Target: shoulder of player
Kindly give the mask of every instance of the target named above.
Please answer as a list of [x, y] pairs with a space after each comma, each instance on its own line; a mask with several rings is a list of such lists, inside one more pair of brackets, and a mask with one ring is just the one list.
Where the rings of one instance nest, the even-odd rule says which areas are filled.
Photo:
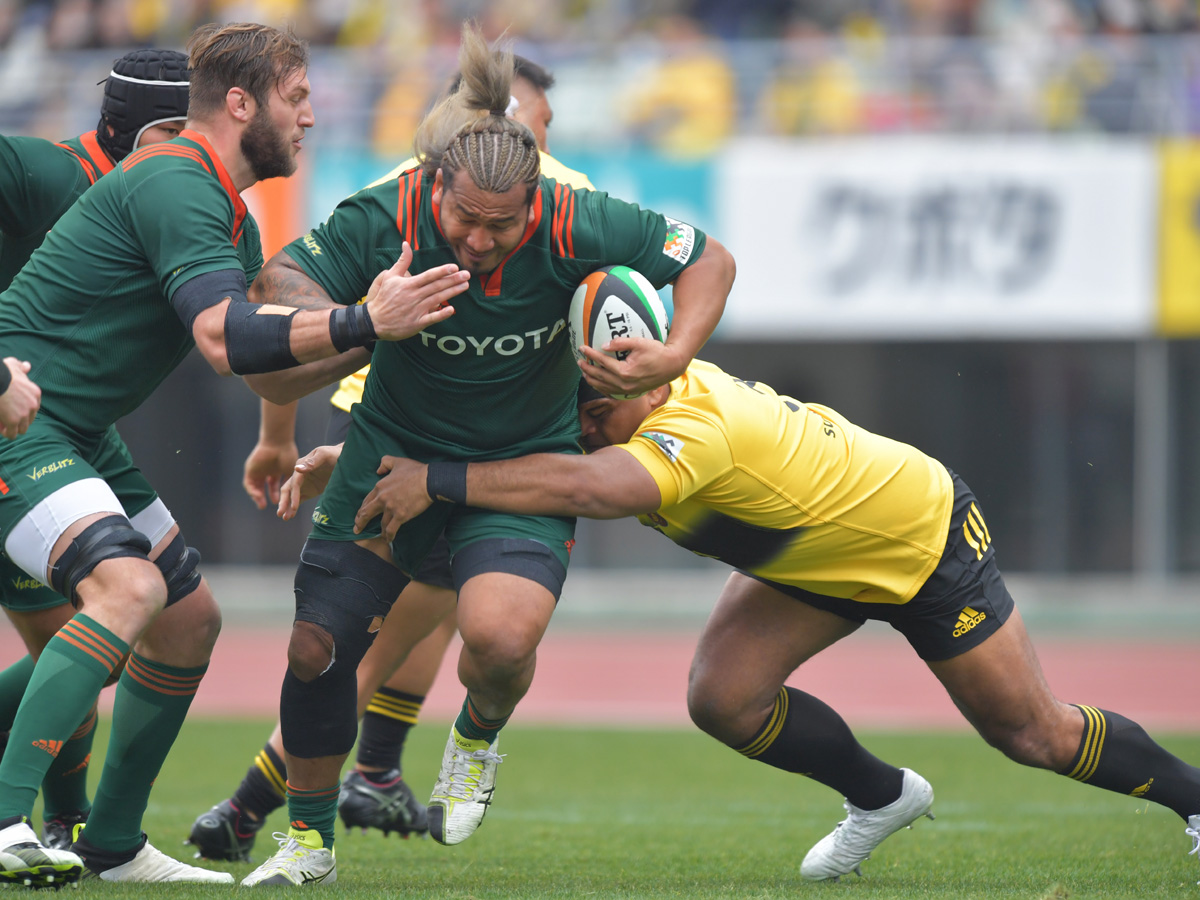
[[541, 172], [543, 177], [564, 185], [573, 190], [596, 190], [586, 174], [568, 167], [545, 151], [540, 151]]

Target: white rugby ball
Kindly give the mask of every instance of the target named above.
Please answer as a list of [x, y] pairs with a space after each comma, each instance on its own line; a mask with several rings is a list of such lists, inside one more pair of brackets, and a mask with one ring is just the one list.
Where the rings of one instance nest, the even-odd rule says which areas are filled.
[[[665, 307], [656, 290], [642, 274], [626, 266], [617, 265], [601, 268], [587, 276], [576, 290], [571, 301], [568, 322], [571, 345], [577, 360], [583, 358], [578, 349], [585, 344], [599, 351], [610, 339], [620, 337], [641, 337], [665, 342], [669, 331], [669, 324]], [[627, 352], [600, 351], [622, 360]], [[642, 394], [612, 395], [617, 400], [631, 399]]]

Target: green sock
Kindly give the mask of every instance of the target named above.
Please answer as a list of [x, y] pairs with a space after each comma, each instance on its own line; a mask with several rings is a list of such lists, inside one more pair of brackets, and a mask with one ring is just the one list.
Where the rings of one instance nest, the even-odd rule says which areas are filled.
[[334, 826], [336, 818], [339, 786], [336, 782], [332, 787], [312, 790], [298, 789], [289, 783], [287, 800], [290, 828], [297, 830], [314, 830], [318, 832], [326, 849], [332, 849], [334, 841]]
[[31, 656], [27, 655], [17, 662], [0, 672], [0, 732], [11, 730], [18, 708], [34, 669], [35, 663]]
[[16, 815], [29, 816], [44, 776], [65, 743], [78, 728], [93, 705], [105, 681], [127, 651], [129, 645], [81, 612], [67, 623], [46, 645], [34, 669], [18, 711], [0, 767], [0, 781], [6, 788], [0, 796], [0, 819]]
[[181, 668], [150, 660], [135, 653], [130, 658], [117, 684], [112, 723], [112, 730], [105, 763], [95, 796], [87, 830], [88, 843], [101, 850], [122, 851], [138, 846], [142, 839], [142, 819], [153, 783], [178, 733], [207, 666]]
[[465, 700], [454, 725], [460, 736], [469, 740], [482, 740], [487, 741], [489, 745], [495, 741], [501, 728], [507, 723], [509, 716], [494, 720], [487, 719], [480, 715], [468, 695]]
[[97, 721], [97, 712], [94, 705], [85, 720], [65, 744], [58, 756], [51, 765], [42, 783], [43, 807], [43, 818], [46, 822], [63, 812], [87, 812], [90, 807], [87, 791], [87, 777]]

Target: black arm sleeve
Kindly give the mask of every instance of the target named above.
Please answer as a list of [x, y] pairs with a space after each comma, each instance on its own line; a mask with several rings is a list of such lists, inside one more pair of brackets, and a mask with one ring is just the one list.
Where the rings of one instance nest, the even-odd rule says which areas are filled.
[[201, 312], [221, 302], [227, 297], [234, 301], [247, 302], [247, 285], [244, 271], [240, 269], [223, 269], [199, 275], [181, 284], [175, 291], [170, 301], [177, 314], [190, 333], [195, 320]]
[[239, 375], [256, 374], [294, 367], [300, 364], [290, 350], [290, 332], [292, 320], [298, 309], [287, 315], [264, 311], [264, 306], [248, 302], [245, 275], [241, 269], [224, 269], [199, 275], [183, 283], [171, 297], [171, 304], [190, 332], [199, 314], [225, 300], [230, 299], [224, 321], [225, 350], [231, 371]]

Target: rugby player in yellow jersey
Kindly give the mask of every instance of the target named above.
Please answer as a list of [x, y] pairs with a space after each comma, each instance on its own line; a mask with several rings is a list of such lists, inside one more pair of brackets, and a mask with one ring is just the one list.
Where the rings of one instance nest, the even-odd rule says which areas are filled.
[[[398, 614], [390, 616], [358, 669], [358, 709], [362, 722], [354, 769], [343, 778], [338, 811], [346, 827], [373, 827], [405, 836], [427, 832], [425, 808], [403, 779], [401, 757], [408, 730], [414, 725], [456, 629], [454, 584], [450, 573], [448, 544], [441, 539], [404, 593]], [[285, 803], [286, 768], [280, 731], [277, 726], [232, 796], [196, 818], [189, 838], [200, 858], [245, 860], [267, 815]], [[279, 502], [279, 486], [293, 471], [299, 453], [294, 439], [296, 404], [279, 405], [263, 400], [259, 440], [244, 464], [244, 488], [260, 509]], [[547, 132], [554, 115], [546, 93], [555, 84], [553, 74], [524, 57], [516, 56], [508, 114], [531, 129], [541, 150], [541, 170], [545, 176], [577, 189], [595, 190], [587, 176], [562, 164], [547, 152]], [[333, 397], [327, 442], [340, 444], [349, 428], [351, 407], [361, 400], [369, 365], [342, 379]], [[368, 187], [392, 180], [419, 163], [411, 157]], [[459, 90], [460, 75], [449, 85], [449, 94]]]
[[[761, 383], [736, 378], [696, 360], [681, 377], [634, 400], [618, 401], [581, 390], [581, 442], [588, 455], [543, 454], [495, 462], [426, 464], [385, 455], [379, 470], [384, 477], [364, 501], [355, 522], [358, 529], [381, 514], [385, 538], [429, 506], [438, 466], [465, 465], [465, 494], [454, 501], [508, 513], [612, 518], [633, 515], [689, 550], [730, 563], [734, 568], [698, 643], [689, 680], [688, 709], [698, 727], [751, 759], [814, 779], [844, 794], [847, 818], [808, 852], [799, 869], [804, 880], [835, 879], [858, 868], [887, 836], [931, 812], [932, 786], [912, 769], [894, 767], [867, 752], [833, 708], [784, 682], [804, 662], [872, 619], [885, 620], [904, 635], [983, 738], [1014, 761], [1166, 806], [1184, 819], [1187, 834], [1200, 848], [1200, 771], [1167, 752], [1129, 718], [1090, 706], [1059, 702], [1047, 686], [1028, 635], [997, 568], [993, 540], [976, 499], [961, 478], [913, 447], [867, 432], [826, 407], [782, 396]], [[295, 510], [296, 491], [291, 483], [283, 490], [282, 514]], [[308, 482], [321, 480], [309, 465]]]

